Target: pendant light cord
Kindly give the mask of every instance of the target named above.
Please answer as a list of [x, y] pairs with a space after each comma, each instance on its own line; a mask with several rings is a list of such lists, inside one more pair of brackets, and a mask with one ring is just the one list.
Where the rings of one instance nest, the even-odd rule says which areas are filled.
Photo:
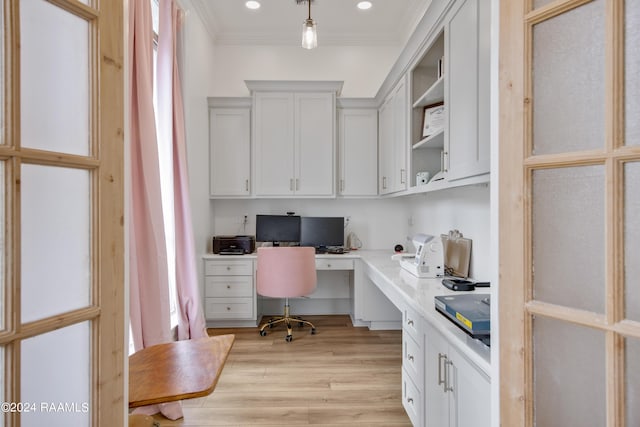
[[308, 0], [308, 5], [309, 3], [308, 10], [308, 18], [310, 21], [311, 17], [311, 1], [313, 0]]

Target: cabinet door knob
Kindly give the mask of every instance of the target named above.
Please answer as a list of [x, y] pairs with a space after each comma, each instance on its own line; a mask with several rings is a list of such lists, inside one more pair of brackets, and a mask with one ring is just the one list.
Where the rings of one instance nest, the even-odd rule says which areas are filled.
[[331, 264], [329, 262], [327, 265], [328, 268], [331, 268]]
[[414, 356], [410, 355], [408, 355], [408, 360], [413, 361], [414, 361]]
[[413, 398], [409, 398], [411, 397], [407, 398], [407, 402], [413, 404]]
[[227, 289], [231, 289], [231, 286], [229, 285], [227, 285]]
[[226, 267], [227, 271], [230, 271], [232, 269], [230, 268], [232, 267], [228, 266]]
[[410, 318], [407, 322], [407, 323], [409, 326], [413, 326], [414, 325], [414, 321], [411, 319]]
[[227, 307], [229, 306], [226, 307], [227, 311], [230, 311], [231, 309], [231, 307]]

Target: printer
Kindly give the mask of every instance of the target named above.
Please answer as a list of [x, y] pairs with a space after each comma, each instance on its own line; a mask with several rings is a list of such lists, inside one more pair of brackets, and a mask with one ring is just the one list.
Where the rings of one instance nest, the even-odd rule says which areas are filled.
[[241, 255], [253, 253], [255, 250], [255, 236], [245, 235], [236, 235], [234, 236], [224, 235], [214, 236], [212, 246], [214, 254], [227, 255]]

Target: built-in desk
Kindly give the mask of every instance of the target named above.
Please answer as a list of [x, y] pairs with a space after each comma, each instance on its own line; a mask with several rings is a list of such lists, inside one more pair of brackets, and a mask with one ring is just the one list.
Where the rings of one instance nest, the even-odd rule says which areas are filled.
[[[474, 340], [435, 310], [434, 297], [439, 295], [460, 294], [444, 287], [439, 279], [419, 279], [402, 269], [397, 261], [392, 260], [390, 251], [358, 251], [347, 254], [334, 255], [324, 254], [316, 256], [320, 293], [324, 286], [337, 286], [345, 291], [347, 306], [338, 308], [351, 315], [354, 326], [364, 326], [373, 329], [402, 329], [403, 341], [402, 396], [404, 406], [415, 426], [430, 425], [446, 426], [451, 425], [480, 427], [489, 425], [490, 389], [490, 349], [478, 340]], [[223, 256], [209, 254], [204, 256], [205, 268], [205, 304], [209, 326], [256, 326], [260, 316], [255, 289], [255, 255]], [[317, 314], [335, 314], [325, 306], [316, 305]], [[275, 300], [277, 309], [275, 313], [281, 308], [280, 301]], [[299, 300], [311, 304], [318, 300]], [[212, 313], [221, 317], [211, 320]], [[239, 314], [249, 316], [244, 319], [238, 318]]]

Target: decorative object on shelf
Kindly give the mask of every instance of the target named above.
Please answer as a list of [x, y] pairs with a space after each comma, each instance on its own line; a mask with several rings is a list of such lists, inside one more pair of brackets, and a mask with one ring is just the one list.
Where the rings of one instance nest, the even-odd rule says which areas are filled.
[[308, 3], [308, 18], [303, 22], [302, 35], [302, 47], [306, 49], [312, 49], [317, 47], [317, 24], [311, 17], [311, 2], [314, 0], [296, 0], [296, 4]]
[[430, 174], [429, 172], [417, 172], [416, 177], [416, 185], [424, 185], [428, 183], [429, 182]]
[[394, 252], [398, 253], [402, 253], [404, 251], [404, 247], [400, 244], [396, 244], [394, 247]]
[[431, 105], [425, 107], [424, 111], [422, 131], [422, 136], [427, 137], [436, 134], [444, 128], [445, 120], [445, 107], [442, 102], [437, 104]]

